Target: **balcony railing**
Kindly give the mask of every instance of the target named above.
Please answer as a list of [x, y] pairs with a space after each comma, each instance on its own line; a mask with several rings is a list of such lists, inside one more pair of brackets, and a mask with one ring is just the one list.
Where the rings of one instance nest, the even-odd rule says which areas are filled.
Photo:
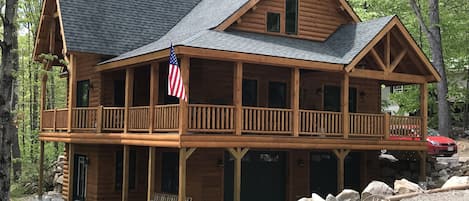
[[[126, 132], [178, 132], [180, 123], [180, 108], [178, 104], [164, 105], [129, 107], [128, 112], [128, 122], [125, 122], [125, 107], [104, 107], [72, 108], [71, 132], [124, 132], [127, 126]], [[243, 135], [293, 135], [294, 126], [298, 126], [299, 136], [344, 137], [343, 113], [339, 112], [318, 111], [312, 110], [299, 110], [298, 125], [293, 125], [293, 109], [266, 108], [260, 107], [242, 107], [240, 130]], [[383, 114], [349, 113], [349, 119], [348, 137], [375, 138], [386, 139], [390, 136], [399, 136], [420, 137], [421, 117], [391, 116]], [[231, 134], [236, 133], [236, 107], [228, 105], [189, 104], [187, 110], [187, 133], [202, 133]], [[42, 130], [54, 132], [68, 130], [68, 109], [55, 109], [53, 110], [44, 110], [42, 114]]]

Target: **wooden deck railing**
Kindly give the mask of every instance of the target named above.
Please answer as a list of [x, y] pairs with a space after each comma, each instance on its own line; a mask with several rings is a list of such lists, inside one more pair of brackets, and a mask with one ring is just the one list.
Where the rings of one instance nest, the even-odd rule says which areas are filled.
[[350, 136], [373, 137], [384, 137], [385, 129], [390, 129], [384, 127], [385, 123], [385, 114], [375, 114], [355, 113], [350, 113]]
[[153, 131], [162, 132], [168, 132], [177, 131], [179, 127], [179, 105], [177, 104], [173, 104], [171, 105], [155, 105], [154, 108], [154, 116]]
[[234, 132], [234, 106], [213, 105], [190, 104], [188, 108], [188, 130], [192, 132]]
[[242, 116], [243, 117], [242, 132], [250, 133], [267, 134], [291, 134], [292, 130], [291, 126], [292, 118], [292, 110], [290, 109], [263, 108], [259, 107], [243, 107]]
[[[349, 137], [369, 137], [387, 139], [391, 136], [417, 137], [421, 136], [421, 117], [394, 116], [379, 114], [349, 113]], [[293, 109], [286, 109], [255, 107], [243, 107], [241, 114], [241, 132], [245, 134], [293, 135]], [[224, 133], [235, 134], [235, 106], [225, 105], [188, 104], [187, 124], [189, 133]], [[125, 107], [100, 107], [72, 108], [72, 122], [71, 127], [72, 131], [83, 132], [124, 132], [125, 122], [124, 123]], [[150, 122], [150, 106], [129, 107], [129, 118], [127, 126], [129, 132], [149, 132], [152, 125], [152, 132], [175, 132], [179, 131], [180, 113], [179, 103], [171, 105], [154, 105], [153, 122]], [[339, 112], [318, 111], [310, 110], [300, 110], [298, 126], [300, 136], [328, 136], [345, 137], [343, 133], [343, 114]], [[68, 130], [68, 109], [54, 109], [52, 110], [43, 110], [41, 118], [41, 126], [44, 131], [61, 131]]]
[[317, 111], [311, 110], [300, 110], [300, 135], [321, 135], [338, 136], [342, 136], [342, 113], [338, 112]]

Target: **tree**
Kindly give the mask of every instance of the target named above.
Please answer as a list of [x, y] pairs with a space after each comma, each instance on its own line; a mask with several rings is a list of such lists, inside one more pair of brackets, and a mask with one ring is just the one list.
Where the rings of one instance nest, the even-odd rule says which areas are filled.
[[9, 201], [10, 180], [11, 150], [13, 142], [15, 137], [17, 142], [17, 131], [14, 119], [14, 112], [16, 105], [15, 85], [16, 81], [14, 75], [18, 69], [19, 61], [17, 49], [18, 49], [18, 42], [16, 22], [18, 4], [18, 0], [8, 0], [4, 1], [1, 1], [1, 7], [4, 8], [4, 13], [0, 14], [3, 25], [3, 40], [0, 41], [0, 46], [2, 50], [2, 56], [0, 68], [0, 132], [0, 201]]
[[440, 21], [439, 0], [429, 0], [428, 9], [428, 26], [425, 22], [425, 20], [422, 15], [421, 8], [415, 0], [408, 0], [418, 20], [420, 26], [424, 32], [429, 43], [432, 57], [432, 62], [438, 71], [441, 77], [441, 81], [437, 84], [438, 100], [438, 126], [440, 134], [448, 136], [450, 129], [450, 115], [449, 104], [447, 99], [448, 89], [448, 83], [446, 75], [445, 65], [443, 55], [442, 41], [441, 38]]

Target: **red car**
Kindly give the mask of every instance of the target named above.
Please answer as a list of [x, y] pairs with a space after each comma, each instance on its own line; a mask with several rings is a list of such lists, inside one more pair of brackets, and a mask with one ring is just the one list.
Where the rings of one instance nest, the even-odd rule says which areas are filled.
[[[442, 155], [447, 156], [451, 156], [457, 152], [457, 146], [456, 142], [452, 139], [444, 136], [440, 136], [440, 134], [435, 129], [428, 128], [427, 144], [428, 150], [428, 154], [437, 156]], [[420, 137], [416, 131], [418, 128], [417, 126], [413, 126], [409, 125], [411, 126], [407, 126], [396, 128], [391, 130], [391, 134], [390, 139], [393, 140], [420, 141]]]

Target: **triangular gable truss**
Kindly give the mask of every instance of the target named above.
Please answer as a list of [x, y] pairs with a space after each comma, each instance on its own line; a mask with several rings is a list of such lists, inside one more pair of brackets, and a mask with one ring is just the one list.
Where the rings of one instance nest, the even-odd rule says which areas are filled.
[[[391, 22], [384, 27], [381, 31], [345, 68], [346, 71], [351, 73], [351, 76], [364, 78], [371, 77], [384, 80], [411, 83], [421, 83], [435, 81], [439, 81], [441, 78], [439, 74], [419, 47], [410, 35], [407, 30], [401, 22], [398, 17], [394, 17]], [[373, 60], [375, 69], [363, 69], [358, 67], [362, 64], [359, 63], [365, 60]], [[414, 65], [405, 67], [408, 69], [403, 69], [399, 67], [404, 61], [408, 61], [413, 63]], [[403, 73], [402, 70], [412, 71], [416, 71], [419, 73]], [[395, 42], [391, 45], [391, 41]]]
[[[33, 54], [34, 60], [38, 61], [42, 58], [39, 58], [40, 54], [45, 53], [50, 53], [59, 57], [59, 59], [65, 59], [68, 63], [66, 55], [67, 50], [61, 14], [60, 9], [59, 0], [44, 0], [41, 15], [38, 27], [38, 32], [36, 36], [35, 44]], [[54, 65], [62, 65], [57, 60], [53, 62], [47, 62], [46, 67], [47, 69]], [[59, 38], [56, 37], [59, 36]]]

